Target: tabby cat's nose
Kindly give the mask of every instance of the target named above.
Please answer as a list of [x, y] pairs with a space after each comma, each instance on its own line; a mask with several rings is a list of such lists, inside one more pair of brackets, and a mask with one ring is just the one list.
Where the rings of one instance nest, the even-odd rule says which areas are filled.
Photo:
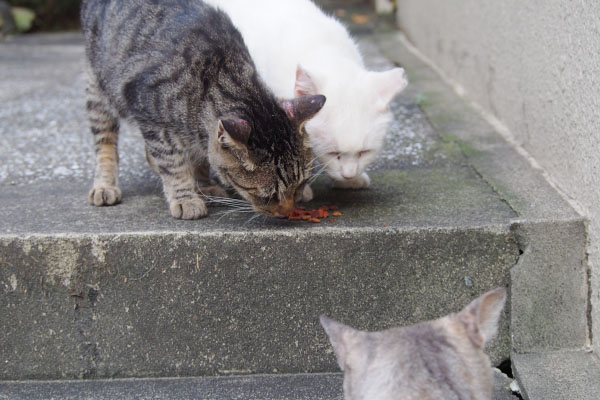
[[277, 207], [275, 212], [277, 217], [286, 217], [290, 215], [294, 209], [295, 203], [294, 199], [288, 199], [290, 200], [280, 202]]

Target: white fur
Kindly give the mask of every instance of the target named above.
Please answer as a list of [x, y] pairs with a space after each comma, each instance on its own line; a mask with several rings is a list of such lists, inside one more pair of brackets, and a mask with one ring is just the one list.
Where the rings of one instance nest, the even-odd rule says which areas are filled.
[[392, 118], [387, 105], [408, 83], [401, 67], [385, 72], [371, 72], [366, 70], [357, 46], [341, 23], [325, 14], [309, 0], [207, 0], [206, 2], [225, 10], [242, 34], [261, 76], [278, 97], [289, 98], [309, 94], [324, 94], [328, 100], [322, 110], [305, 125], [315, 154], [337, 187], [348, 188], [367, 188], [370, 182], [365, 170], [381, 150], [387, 128]]

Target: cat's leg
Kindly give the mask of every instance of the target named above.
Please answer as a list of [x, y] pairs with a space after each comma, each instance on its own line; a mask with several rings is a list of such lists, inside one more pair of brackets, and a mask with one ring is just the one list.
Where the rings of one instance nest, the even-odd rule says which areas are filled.
[[215, 182], [210, 179], [210, 167], [208, 161], [197, 162], [196, 167], [194, 172], [196, 184], [196, 192], [208, 201], [209, 204], [213, 203], [219, 204], [218, 200], [229, 197], [229, 196], [226, 190], [216, 182]]
[[370, 179], [366, 172], [354, 178], [341, 181], [336, 180], [335, 179], [333, 183], [334, 187], [344, 189], [364, 189], [369, 187], [370, 183]]
[[148, 145], [146, 143], [145, 148], [146, 159], [152, 171], [158, 176], [160, 176], [160, 173], [157, 165], [154, 159], [151, 155], [149, 151]]
[[103, 95], [97, 85], [95, 79], [91, 78], [87, 90], [87, 99], [86, 108], [94, 139], [96, 162], [95, 176], [93, 187], [89, 193], [89, 199], [91, 204], [97, 206], [108, 206], [117, 204], [121, 201], [122, 195], [120, 188], [118, 186], [118, 141], [119, 121], [116, 113], [109, 109], [104, 102]]
[[148, 161], [152, 168], [158, 172], [163, 184], [163, 188], [169, 207], [171, 215], [175, 218], [188, 220], [201, 218], [207, 216], [207, 208], [205, 203], [196, 191], [197, 184], [196, 183], [193, 164], [189, 156], [158, 139], [159, 135], [150, 134], [143, 132], [146, 139], [146, 154]]

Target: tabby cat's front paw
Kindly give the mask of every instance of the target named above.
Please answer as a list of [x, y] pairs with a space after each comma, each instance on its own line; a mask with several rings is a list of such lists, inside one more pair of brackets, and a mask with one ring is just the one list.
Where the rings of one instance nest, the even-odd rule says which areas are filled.
[[338, 188], [347, 189], [364, 189], [369, 187], [370, 183], [370, 177], [365, 173], [363, 173], [359, 176], [351, 179], [340, 181], [334, 180], [334, 187]]
[[300, 201], [303, 202], [309, 202], [314, 199], [314, 194], [312, 188], [311, 189], [310, 185], [306, 184], [303, 189], [302, 197], [301, 197]]
[[169, 203], [171, 214], [174, 218], [188, 220], [197, 219], [207, 216], [207, 209], [206, 205], [202, 199], [197, 198], [195, 199], [186, 200], [180, 201], [174, 201]]
[[103, 206], [111, 206], [119, 203], [122, 198], [122, 194], [120, 189], [116, 186], [95, 186], [89, 193], [89, 199], [91, 204], [98, 207]]

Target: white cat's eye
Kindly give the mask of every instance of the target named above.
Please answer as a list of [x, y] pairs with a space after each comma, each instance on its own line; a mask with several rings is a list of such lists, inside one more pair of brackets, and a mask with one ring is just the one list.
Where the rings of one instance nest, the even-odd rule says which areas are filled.
[[360, 151], [358, 154], [358, 156], [359, 158], [372, 152], [370, 151], [372, 150], [363, 150], [365, 151]]
[[328, 155], [332, 157], [337, 157], [338, 161], [341, 157], [341, 154], [338, 152], [329, 152]]

